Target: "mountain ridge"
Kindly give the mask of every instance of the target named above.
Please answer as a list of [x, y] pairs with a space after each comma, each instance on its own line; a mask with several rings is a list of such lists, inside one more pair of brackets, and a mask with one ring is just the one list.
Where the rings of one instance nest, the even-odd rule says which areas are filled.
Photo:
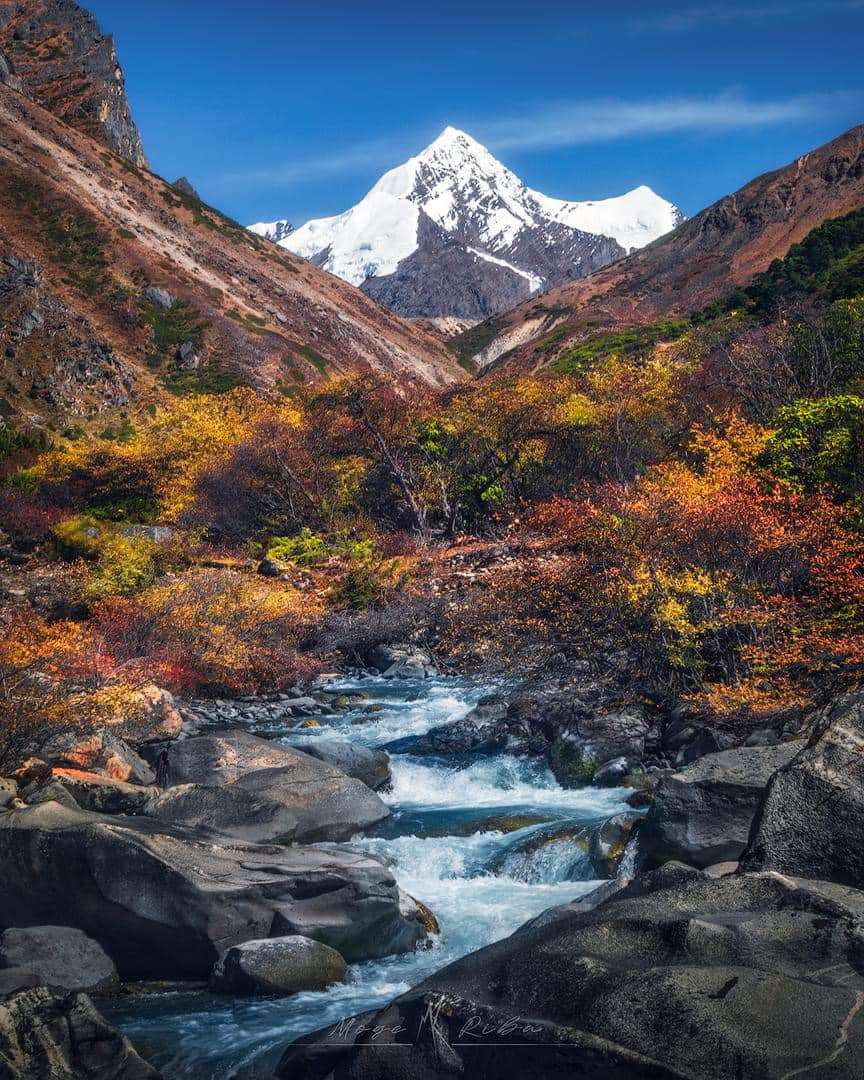
[[[612, 199], [577, 202], [554, 199], [529, 188], [469, 134], [448, 126], [427, 148], [383, 174], [359, 203], [340, 214], [306, 223], [280, 239], [282, 246], [358, 286], [393, 310], [410, 317], [457, 317], [477, 320], [504, 310], [536, 291], [602, 267], [669, 230], [683, 217], [675, 207], [644, 186]], [[274, 233], [283, 222], [252, 226], [253, 231]]]
[[14, 416], [36, 425], [76, 425], [100, 417], [121, 417], [179, 394], [213, 392], [244, 384], [290, 394], [307, 383], [353, 374], [385, 379], [404, 391], [416, 384], [444, 387], [466, 376], [438, 337], [378, 306], [362, 292], [261, 239], [186, 192], [107, 149], [103, 140], [68, 125], [30, 96], [0, 84], [0, 416]]
[[480, 369], [501, 372], [533, 370], [553, 362], [560, 352], [590, 331], [689, 315], [750, 281], [815, 227], [864, 205], [864, 125], [859, 125], [775, 170], [761, 174], [684, 222], [672, 232], [617, 263], [584, 278], [552, 289], [523, 303], [454, 342], [466, 362], [469, 358]]

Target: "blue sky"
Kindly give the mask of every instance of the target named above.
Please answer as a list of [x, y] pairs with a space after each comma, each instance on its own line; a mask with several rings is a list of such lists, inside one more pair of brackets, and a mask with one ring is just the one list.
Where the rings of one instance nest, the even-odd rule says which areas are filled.
[[552, 196], [579, 199], [605, 197], [645, 182], [691, 215], [715, 199], [864, 120], [864, 0], [756, 0], [746, 3], [650, 3], [483, 0], [329, 2], [313, 5], [271, 0], [82, 0], [116, 38], [135, 115], [154, 169], [169, 179], [186, 173], [205, 199], [244, 222], [287, 217], [294, 222], [341, 211], [359, 199], [383, 171], [421, 149], [447, 124], [465, 128], [530, 185]]

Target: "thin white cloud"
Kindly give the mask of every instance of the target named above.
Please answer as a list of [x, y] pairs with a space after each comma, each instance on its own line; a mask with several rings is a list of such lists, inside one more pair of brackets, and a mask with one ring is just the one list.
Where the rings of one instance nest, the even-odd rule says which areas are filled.
[[[547, 103], [507, 117], [461, 122], [465, 129], [494, 151], [552, 149], [633, 138], [691, 132], [701, 134], [763, 128], [839, 115], [841, 110], [864, 104], [864, 91], [841, 91], [833, 93], [803, 95], [779, 100], [752, 100], [734, 91], [711, 97], [688, 96], [635, 100], [609, 98]], [[420, 149], [437, 131], [403, 130], [378, 139], [351, 144], [327, 154], [300, 154], [275, 166], [228, 173], [216, 178], [212, 186], [222, 191], [251, 190], [283, 190], [303, 182], [342, 175], [375, 174], [392, 167]]]
[[838, 12], [864, 10], [864, 0], [794, 0], [783, 4], [712, 4], [664, 12], [647, 17], [632, 20], [630, 26], [631, 30], [676, 33], [697, 30], [703, 27], [726, 23], [773, 21], [779, 24], [820, 16], [828, 12]]
[[842, 107], [864, 100], [862, 92], [844, 92], [804, 95], [782, 100], [767, 101], [751, 100], [733, 92], [712, 98], [682, 97], [637, 101], [606, 99], [550, 104], [520, 115], [478, 126], [481, 137], [495, 150], [547, 149], [639, 137], [689, 132], [705, 133], [768, 127], [834, 115]]

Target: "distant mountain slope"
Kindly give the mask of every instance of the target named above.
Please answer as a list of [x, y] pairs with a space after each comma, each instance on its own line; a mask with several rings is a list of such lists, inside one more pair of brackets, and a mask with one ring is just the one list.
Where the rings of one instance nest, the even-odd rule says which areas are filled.
[[786, 166], [756, 178], [732, 195], [726, 196], [657, 241], [629, 257], [582, 280], [562, 285], [458, 337], [453, 343], [465, 362], [470, 358], [482, 369], [494, 364], [497, 370], [530, 370], [552, 362], [562, 349], [600, 327], [650, 323], [671, 316], [688, 315], [755, 277], [820, 223], [864, 206], [864, 127], [859, 126]]
[[[585, 275], [646, 244], [675, 226], [682, 218], [676, 208], [643, 186], [617, 198], [591, 202], [570, 202], [554, 199], [532, 190], [469, 135], [448, 127], [430, 146], [401, 165], [387, 172], [357, 205], [334, 217], [310, 221], [281, 239], [282, 246], [360, 287], [393, 310], [411, 317], [454, 317], [476, 320], [504, 310], [542, 288]], [[250, 227], [256, 232], [274, 237], [279, 222]]]
[[410, 386], [414, 382], [441, 386], [465, 376], [440, 339], [384, 310], [357, 289], [257, 237], [198, 200], [105, 148], [104, 144], [66, 125], [36, 102], [0, 84], [0, 411], [65, 423], [160, 400], [169, 393], [221, 389], [241, 382], [284, 389], [344, 373], [367, 372]]
[[26, 92], [70, 126], [102, 140], [114, 152], [140, 166], [147, 164], [143, 146], [126, 97], [124, 75], [116, 54], [113, 38], [103, 34], [91, 14], [71, 0], [28, 0], [24, 3], [0, 3], [0, 81]]

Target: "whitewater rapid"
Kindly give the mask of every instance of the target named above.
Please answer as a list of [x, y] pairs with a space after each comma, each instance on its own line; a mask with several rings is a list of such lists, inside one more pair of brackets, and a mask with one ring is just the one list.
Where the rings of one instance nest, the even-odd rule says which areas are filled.
[[[591, 834], [606, 817], [625, 808], [622, 789], [561, 789], [542, 762], [499, 754], [466, 761], [457, 756], [433, 758], [392, 755], [393, 789], [383, 795], [393, 814], [373, 835], [357, 838], [348, 846], [369, 853], [388, 865], [402, 888], [428, 905], [438, 917], [442, 934], [430, 950], [352, 965], [350, 983], [326, 991], [283, 998], [231, 999], [203, 993], [166, 993], [123, 998], [103, 1011], [130, 1036], [138, 1049], [170, 1080], [216, 1080], [267, 1075], [289, 1041], [349, 1015], [382, 1006], [452, 960], [503, 937], [546, 908], [575, 899], [596, 886], [588, 850]], [[287, 743], [314, 735], [378, 746], [464, 716], [492, 688], [470, 681], [444, 677], [418, 682], [367, 679], [338, 688], [363, 691], [369, 696], [357, 710], [322, 719], [319, 728], [278, 732]]]

